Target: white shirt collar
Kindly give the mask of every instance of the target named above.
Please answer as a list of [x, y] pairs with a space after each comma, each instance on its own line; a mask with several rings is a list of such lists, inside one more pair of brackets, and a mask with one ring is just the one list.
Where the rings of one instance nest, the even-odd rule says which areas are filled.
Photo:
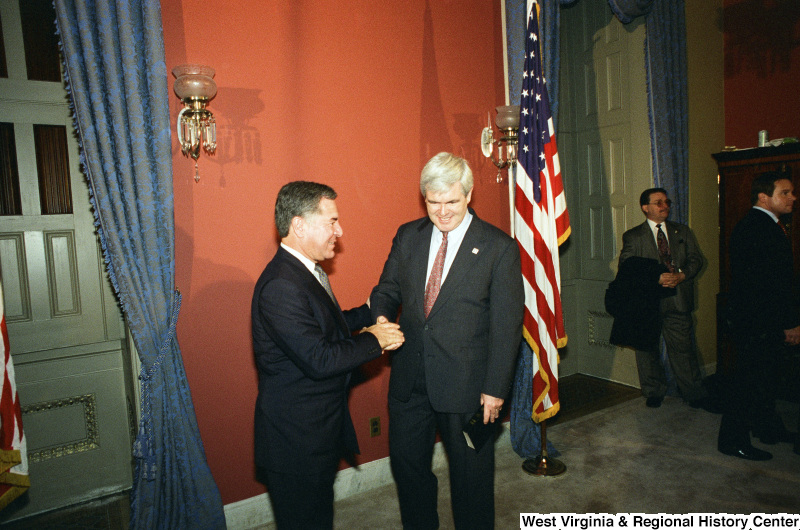
[[646, 220], [650, 227], [652, 233], [657, 243], [657, 233], [658, 229], [656, 227], [658, 224], [662, 225], [665, 236], [667, 237], [667, 241], [669, 241], [668, 231], [666, 225], [666, 220], [661, 223], [657, 223], [652, 220], [648, 218]]
[[310, 272], [317, 276], [315, 271], [316, 263], [306, 257], [296, 250], [292, 248], [281, 242], [280, 246], [295, 257], [301, 261], [302, 264], [308, 268]]
[[[448, 242], [442, 277], [442, 283], [446, 277], [469, 227], [474, 216], [468, 210], [461, 222], [456, 228], [448, 232]], [[430, 276], [434, 261], [443, 237], [442, 232], [437, 229], [434, 224], [429, 251], [426, 279]]]
[[757, 206], [753, 206], [754, 209], [757, 209], [769, 215], [776, 223], [780, 221], [779, 220], [777, 216], [772, 212], [764, 208]]

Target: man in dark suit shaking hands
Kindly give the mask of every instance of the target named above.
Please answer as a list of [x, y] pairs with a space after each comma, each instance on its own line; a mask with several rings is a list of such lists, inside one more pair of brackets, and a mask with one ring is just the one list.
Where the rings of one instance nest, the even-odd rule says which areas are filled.
[[[342, 236], [334, 189], [322, 184], [298, 181], [287, 184], [279, 191], [275, 208], [275, 221], [281, 240], [280, 247], [257, 281], [252, 302], [252, 334], [259, 379], [259, 389], [255, 412], [255, 435], [256, 465], [268, 488], [278, 529], [316, 529], [333, 527], [333, 485], [340, 457], [358, 452], [357, 440], [347, 404], [347, 392], [351, 371], [360, 365], [381, 355], [382, 350], [398, 348], [404, 339], [398, 325], [384, 321], [370, 326], [372, 319], [367, 305], [343, 312], [336, 301], [326, 274], [318, 263], [334, 257], [336, 240]], [[353, 337], [352, 332], [363, 328], [362, 332]]]
[[734, 371], [728, 381], [724, 411], [718, 437], [718, 450], [725, 454], [748, 460], [769, 460], [772, 454], [751, 446], [750, 431], [764, 443], [773, 444], [792, 439], [775, 409], [777, 368], [784, 344], [793, 345], [800, 343], [800, 314], [794, 275], [792, 245], [779, 217], [791, 213], [796, 198], [791, 180], [784, 173], [766, 172], [756, 176], [751, 185], [751, 209], [735, 226], [731, 234], [729, 246], [731, 279], [729, 293], [727, 319], [735, 348]]
[[[619, 266], [627, 259], [636, 256], [662, 262], [664, 271], [657, 280], [661, 287], [662, 298], [658, 301], [661, 333], [664, 339], [671, 369], [680, 395], [693, 407], [712, 408], [703, 385], [694, 339], [694, 333], [691, 313], [694, 305], [694, 279], [703, 265], [703, 258], [694, 235], [688, 226], [668, 221], [671, 203], [664, 188], [650, 188], [640, 194], [640, 207], [646, 218], [645, 222], [623, 233], [623, 246], [619, 260]], [[641, 389], [648, 407], [660, 407], [668, 388], [665, 371], [656, 345], [652, 351], [636, 350], [636, 359]]]
[[429, 216], [402, 225], [398, 230], [378, 284], [371, 294], [372, 318], [395, 320], [401, 305], [400, 322], [406, 341], [393, 355], [388, 398], [390, 417], [389, 437], [391, 466], [397, 485], [403, 527], [418, 529], [433, 529], [439, 526], [437, 507], [437, 478], [430, 468], [437, 427], [441, 435], [449, 460], [452, 508], [456, 528], [492, 528], [494, 524], [494, 444], [492, 440], [477, 451], [469, 447], [461, 430], [482, 404], [484, 424], [496, 421], [511, 385], [521, 338], [524, 297], [518, 245], [510, 236], [479, 218], [469, 207], [474, 179], [466, 161], [448, 153], [441, 153], [432, 158], [422, 170], [420, 187]]

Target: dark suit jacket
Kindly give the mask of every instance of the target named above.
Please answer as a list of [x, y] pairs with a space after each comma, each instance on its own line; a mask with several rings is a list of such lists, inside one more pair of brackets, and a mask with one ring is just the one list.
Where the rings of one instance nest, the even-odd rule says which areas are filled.
[[381, 356], [380, 344], [374, 335], [367, 333], [351, 336], [351, 331], [370, 325], [370, 313], [366, 305], [343, 313], [331, 299], [314, 275], [296, 258], [280, 247], [257, 281], [252, 302], [252, 329], [254, 350], [259, 376], [259, 389], [255, 412], [255, 445], [257, 466], [279, 472], [298, 474], [319, 473], [323, 467], [337, 464], [344, 451], [358, 452], [357, 441], [347, 404], [347, 392], [351, 371], [362, 363]]
[[752, 208], [733, 229], [729, 243], [731, 278], [729, 294], [728, 319], [735, 332], [757, 335], [767, 333], [783, 336], [783, 330], [791, 329], [800, 323], [794, 277], [791, 243], [783, 231], [767, 213]]
[[[703, 266], [704, 261], [695, 237], [690, 228], [682, 224], [666, 221], [665, 224], [672, 257], [678, 269], [685, 274], [685, 280], [678, 285], [675, 290], [675, 296], [666, 296], [662, 302], [662, 308], [684, 312], [692, 312], [694, 305], [694, 279]], [[619, 260], [620, 266], [628, 257], [635, 256], [660, 260], [657, 245], [648, 223], [645, 222], [623, 233], [623, 246]]]
[[429, 316], [425, 318], [423, 309], [427, 267], [433, 224], [427, 217], [402, 225], [398, 230], [378, 284], [371, 294], [372, 317], [383, 315], [394, 321], [401, 305], [400, 325], [405, 337], [405, 344], [393, 354], [389, 391], [391, 396], [403, 402], [408, 401], [419, 370], [419, 362], [424, 362], [428, 396], [436, 412], [461, 413], [472, 412], [480, 407], [480, 393], [504, 399], [510, 390], [521, 339], [524, 297], [518, 244], [504, 232], [480, 219], [474, 216]]
[[605, 295], [605, 310], [614, 317], [609, 342], [615, 345], [646, 351], [655, 351], [658, 347], [658, 341], [661, 334], [661, 328], [659, 315], [661, 297], [671, 294], [672, 289], [664, 288], [657, 283], [660, 275], [669, 270], [658, 260], [632, 256], [620, 264], [616, 277], [609, 285]]

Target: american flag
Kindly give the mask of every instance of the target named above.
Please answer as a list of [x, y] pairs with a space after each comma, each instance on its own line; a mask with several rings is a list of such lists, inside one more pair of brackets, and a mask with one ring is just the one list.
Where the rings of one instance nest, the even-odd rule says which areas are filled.
[[2, 284], [0, 284], [0, 341], [0, 361], [2, 365], [0, 369], [0, 510], [27, 490], [30, 485], [27, 457], [26, 442], [22, 427], [21, 409], [17, 392], [13, 364], [9, 349], [9, 341], [3, 299]]
[[555, 133], [540, 54], [538, 15], [539, 7], [535, 0], [528, 0], [526, 44], [520, 112], [519, 153], [517, 163], [514, 224], [516, 237], [521, 251], [523, 279], [525, 290], [524, 338], [533, 351], [533, 370], [532, 419], [539, 422], [555, 415], [559, 411], [558, 382], [558, 348], [566, 345], [567, 341], [563, 320], [560, 290], [560, 272], [558, 247], [571, 233], [556, 144]]

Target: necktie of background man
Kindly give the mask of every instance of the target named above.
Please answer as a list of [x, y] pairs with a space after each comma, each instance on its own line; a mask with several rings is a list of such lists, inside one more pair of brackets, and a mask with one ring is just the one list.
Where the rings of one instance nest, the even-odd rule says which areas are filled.
[[674, 264], [672, 259], [668, 241], [660, 223], [656, 225], [658, 230], [657, 235], [657, 244], [661, 261], [668, 268], [670, 272], [675, 272]]

